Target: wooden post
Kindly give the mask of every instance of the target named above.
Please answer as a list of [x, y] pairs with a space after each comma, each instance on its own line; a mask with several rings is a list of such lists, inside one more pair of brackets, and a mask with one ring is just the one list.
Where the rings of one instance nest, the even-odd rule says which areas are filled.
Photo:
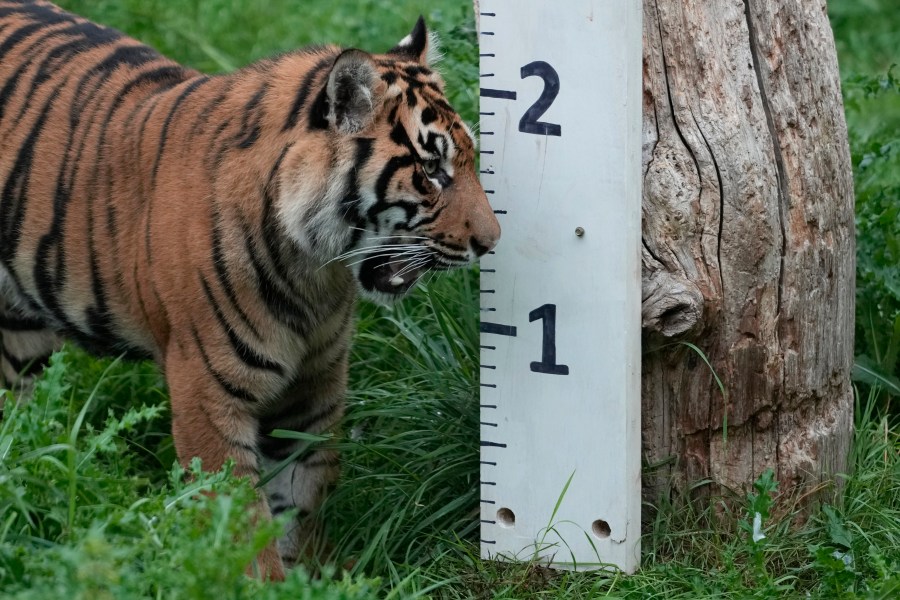
[[481, 0], [481, 178], [503, 229], [503, 242], [482, 260], [481, 500], [482, 556], [496, 558], [541, 559], [559, 568], [595, 568], [612, 564], [629, 573], [639, 565], [640, 513], [640, 390], [641, 10], [630, 0], [599, 2], [592, 0]]

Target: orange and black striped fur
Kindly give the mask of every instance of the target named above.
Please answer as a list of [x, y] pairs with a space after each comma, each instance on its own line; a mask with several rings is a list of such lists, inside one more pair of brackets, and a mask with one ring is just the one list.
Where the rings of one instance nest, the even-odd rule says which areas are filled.
[[[402, 297], [426, 271], [467, 265], [496, 245], [500, 229], [475, 173], [473, 136], [444, 98], [442, 79], [427, 66], [428, 35], [421, 18], [409, 36], [385, 55], [323, 46], [264, 60], [227, 76], [207, 76], [176, 64], [139, 42], [39, 1], [0, 1], [0, 326], [3, 374], [8, 386], [31, 374], [64, 337], [99, 352], [154, 358], [163, 368], [171, 395], [174, 439], [182, 462], [198, 455], [209, 470], [233, 457], [237, 473], [252, 477], [293, 452], [293, 442], [266, 435], [277, 427], [318, 433], [333, 426], [342, 414], [354, 300], [358, 293], [381, 300]], [[266, 511], [312, 510], [336, 472], [336, 456], [323, 450], [294, 463], [266, 486]], [[283, 562], [295, 562], [306, 534], [301, 521], [278, 544]], [[282, 576], [282, 560], [271, 550], [261, 557], [269, 577]]]

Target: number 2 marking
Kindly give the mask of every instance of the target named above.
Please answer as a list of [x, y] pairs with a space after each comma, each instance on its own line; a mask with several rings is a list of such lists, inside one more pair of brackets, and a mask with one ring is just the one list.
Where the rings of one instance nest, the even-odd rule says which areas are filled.
[[534, 61], [521, 68], [521, 79], [533, 76], [542, 77], [544, 84], [544, 88], [539, 98], [525, 113], [519, 121], [519, 131], [525, 133], [549, 136], [561, 136], [561, 125], [544, 122], [538, 120], [549, 108], [559, 93], [560, 87], [560, 82], [558, 74], [552, 66], [543, 61]]
[[561, 375], [569, 375], [569, 366], [556, 363], [556, 304], [546, 304], [530, 312], [529, 321], [543, 320], [542, 353], [542, 360], [538, 362], [531, 362], [531, 371], [538, 373]]

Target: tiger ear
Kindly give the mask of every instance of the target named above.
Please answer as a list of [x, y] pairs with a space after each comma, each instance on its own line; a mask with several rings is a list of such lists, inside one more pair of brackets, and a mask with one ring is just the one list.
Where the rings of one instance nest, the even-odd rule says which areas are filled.
[[413, 28], [410, 34], [404, 38], [393, 48], [387, 53], [400, 57], [416, 61], [425, 66], [430, 66], [437, 58], [437, 39], [435, 35], [428, 31], [423, 17], [420, 15]]
[[339, 132], [350, 134], [359, 132], [371, 123], [379, 100], [377, 92], [380, 79], [371, 56], [360, 50], [351, 49], [341, 53], [335, 61], [326, 83], [326, 92], [329, 105], [328, 120]]

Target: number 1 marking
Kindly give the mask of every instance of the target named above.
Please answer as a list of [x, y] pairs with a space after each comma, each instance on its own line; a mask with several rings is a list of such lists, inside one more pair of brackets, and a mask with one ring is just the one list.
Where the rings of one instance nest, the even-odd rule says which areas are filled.
[[559, 375], [569, 375], [569, 369], [567, 365], [556, 364], [556, 342], [555, 338], [556, 320], [556, 304], [546, 304], [530, 312], [529, 321], [543, 320], [542, 357], [541, 362], [531, 362], [531, 371], [539, 373]]

